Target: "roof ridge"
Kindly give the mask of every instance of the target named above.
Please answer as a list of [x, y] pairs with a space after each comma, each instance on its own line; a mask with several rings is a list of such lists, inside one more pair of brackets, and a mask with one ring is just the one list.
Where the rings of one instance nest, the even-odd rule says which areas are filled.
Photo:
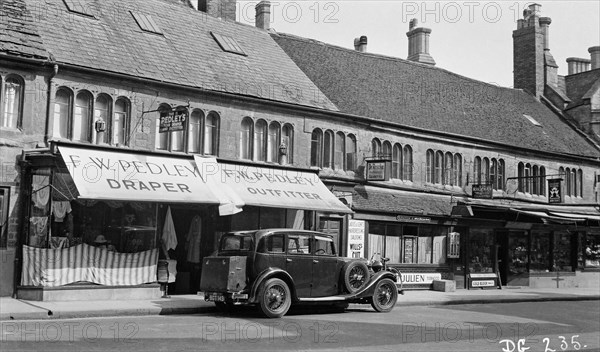
[[291, 39], [322, 45], [333, 49], [347, 52], [352, 54], [369, 56], [378, 59], [400, 62], [405, 64], [412, 65], [426, 69], [434, 70], [438, 70], [454, 76], [480, 84], [487, 85], [492, 87], [506, 90], [514, 92], [523, 90], [511, 87], [505, 87], [492, 83], [482, 81], [469, 77], [461, 75], [444, 68], [423, 63], [417, 62], [388, 55], [370, 52], [359, 52], [353, 49], [344, 47], [334, 44], [332, 44], [310, 38], [303, 37], [292, 34], [278, 32], [273, 34], [283, 37], [287, 37]]

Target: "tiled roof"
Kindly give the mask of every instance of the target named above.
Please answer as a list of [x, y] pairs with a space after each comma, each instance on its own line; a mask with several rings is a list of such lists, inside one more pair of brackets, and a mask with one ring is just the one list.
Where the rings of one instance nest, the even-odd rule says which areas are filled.
[[569, 75], [565, 77], [566, 90], [567, 95], [572, 101], [567, 108], [580, 105], [586, 94], [592, 87], [600, 82], [600, 69], [593, 70], [582, 72], [577, 74]]
[[43, 59], [47, 58], [47, 54], [44, 48], [41, 37], [39, 35], [35, 25], [35, 19], [34, 15], [25, 5], [22, 0], [2, 0], [0, 3], [0, 53], [14, 55]]
[[384, 213], [401, 214], [421, 214], [424, 216], [446, 216], [450, 215], [454, 204], [452, 198], [449, 196], [429, 194], [387, 189], [383, 190], [375, 187], [365, 186], [358, 186], [354, 188], [352, 203], [352, 209], [356, 211], [372, 211]]
[[[390, 57], [360, 52], [290, 35], [272, 33], [273, 37], [307, 75], [342, 112], [398, 123], [402, 125], [477, 138], [509, 145], [543, 151], [598, 157], [600, 152], [577, 131], [532, 96], [520, 90], [504, 88], [467, 78], [433, 66]], [[539, 128], [524, 118], [524, 114], [532, 117], [543, 126]]]
[[[56, 62], [123, 74], [185, 86], [249, 96], [306, 106], [337, 110], [323, 95], [318, 94], [317, 88], [274, 41], [267, 32], [250, 26], [217, 19], [197, 11], [176, 0], [77, 0], [81, 3], [90, 4], [87, 8], [95, 17], [70, 13], [62, 0], [10, 0], [11, 4], [26, 4], [28, 9], [36, 12], [36, 25], [46, 50], [52, 54]], [[223, 51], [211, 35], [210, 31], [234, 38], [241, 45], [247, 56], [237, 55]], [[162, 35], [142, 31], [130, 11], [151, 17], [161, 30]]]

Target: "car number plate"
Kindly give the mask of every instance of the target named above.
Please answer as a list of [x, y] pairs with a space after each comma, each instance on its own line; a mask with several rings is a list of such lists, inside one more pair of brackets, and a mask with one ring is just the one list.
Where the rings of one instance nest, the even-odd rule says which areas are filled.
[[225, 300], [225, 296], [223, 294], [219, 293], [212, 293], [210, 294], [209, 295], [209, 301], [222, 302], [226, 301]]

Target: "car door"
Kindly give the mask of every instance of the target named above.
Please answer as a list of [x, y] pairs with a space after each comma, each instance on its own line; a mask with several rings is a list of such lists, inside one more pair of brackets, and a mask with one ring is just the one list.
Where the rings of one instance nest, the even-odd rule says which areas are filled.
[[287, 234], [286, 247], [286, 270], [291, 276], [294, 281], [295, 286], [298, 297], [310, 297], [312, 285], [312, 267], [313, 267], [310, 243], [310, 235], [306, 234], [292, 232]]
[[339, 293], [338, 260], [336, 255], [334, 243], [332, 238], [323, 236], [315, 235], [313, 238], [313, 242], [314, 254], [312, 260], [312, 266], [313, 284], [311, 292], [311, 297], [319, 297], [335, 295]]

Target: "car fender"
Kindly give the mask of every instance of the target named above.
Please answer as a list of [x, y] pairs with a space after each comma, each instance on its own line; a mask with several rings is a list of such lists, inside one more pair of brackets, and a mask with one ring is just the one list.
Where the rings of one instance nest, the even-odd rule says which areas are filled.
[[375, 285], [381, 280], [386, 278], [390, 279], [394, 282], [397, 282], [397, 277], [394, 273], [387, 271], [381, 271], [374, 274], [371, 278], [366, 286], [362, 289], [347, 297], [350, 298], [360, 298], [372, 296], [374, 293]]
[[290, 275], [284, 270], [279, 268], [273, 267], [269, 267], [261, 272], [254, 281], [251, 288], [250, 293], [248, 300], [249, 303], [257, 303], [258, 299], [257, 297], [259, 288], [262, 283], [269, 279], [274, 278], [278, 278], [282, 280], [287, 283], [291, 292], [293, 301], [297, 301], [297, 299], [294, 281]]

